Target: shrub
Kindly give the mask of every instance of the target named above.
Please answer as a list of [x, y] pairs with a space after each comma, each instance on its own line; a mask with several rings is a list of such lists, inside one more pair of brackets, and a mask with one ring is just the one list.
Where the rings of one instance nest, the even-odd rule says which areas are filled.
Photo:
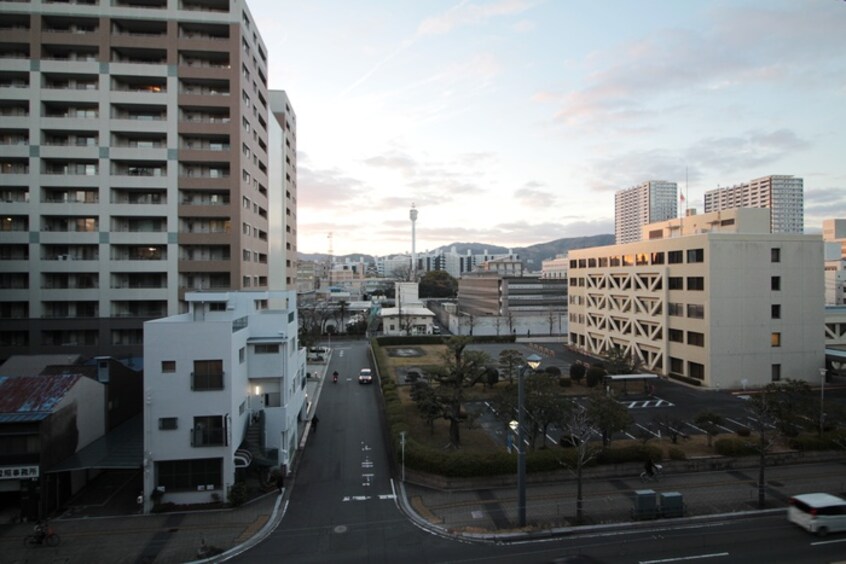
[[723, 437], [716, 440], [714, 444], [715, 451], [719, 454], [725, 456], [744, 456], [754, 454], [756, 451], [755, 446], [750, 443], [750, 442], [737, 437]]
[[653, 461], [658, 461], [663, 458], [663, 454], [660, 448], [652, 445], [630, 445], [622, 447], [610, 447], [603, 450], [596, 459], [599, 464], [618, 464], [630, 462], [643, 462], [649, 459]]
[[245, 482], [236, 482], [231, 486], [229, 491], [228, 500], [231, 506], [237, 507], [243, 504], [247, 499], [248, 492], [247, 491], [247, 487]]
[[750, 429], [744, 427], [737, 430], [737, 435], [741, 437], [748, 437], [752, 434], [751, 433]]
[[561, 387], [572, 387], [572, 380], [569, 378], [565, 378], [563, 377], [558, 379], [558, 382]]
[[802, 451], [810, 451], [839, 449], [846, 439], [846, 432], [842, 431], [824, 433], [822, 437], [815, 434], [804, 434], [790, 439], [789, 444], [790, 448]]
[[685, 452], [681, 449], [676, 447], [670, 447], [668, 450], [668, 456], [670, 460], [685, 460], [686, 456]]
[[574, 381], [579, 382], [585, 377], [586, 369], [584, 365], [580, 363], [575, 363], [570, 366], [570, 378]]
[[589, 388], [596, 387], [602, 380], [605, 375], [605, 371], [603, 368], [596, 366], [591, 366], [586, 373], [586, 383]]

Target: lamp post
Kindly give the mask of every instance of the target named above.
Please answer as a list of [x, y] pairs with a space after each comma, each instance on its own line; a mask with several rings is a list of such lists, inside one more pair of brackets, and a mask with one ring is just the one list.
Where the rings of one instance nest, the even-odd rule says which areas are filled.
[[524, 380], [527, 373], [530, 369], [533, 371], [540, 365], [541, 359], [537, 354], [531, 354], [526, 359], [527, 365], [523, 366], [520, 371], [518, 378], [518, 419], [517, 423], [518, 429], [518, 443], [517, 447], [518, 457], [518, 521], [521, 528], [526, 526], [526, 463], [524, 414], [525, 390]]
[[820, 433], [820, 437], [822, 437], [824, 430], [824, 394], [826, 377], [827, 371], [825, 367], [819, 370], [821, 378], [820, 401], [820, 414], [819, 419]]

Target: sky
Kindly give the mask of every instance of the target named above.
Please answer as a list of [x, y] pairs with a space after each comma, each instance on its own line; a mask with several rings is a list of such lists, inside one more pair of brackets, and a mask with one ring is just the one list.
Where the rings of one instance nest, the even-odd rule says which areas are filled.
[[417, 206], [416, 249], [418, 253], [456, 242], [477, 242], [515, 248], [562, 238], [614, 233], [614, 192], [652, 179], [676, 181], [688, 207], [703, 212], [703, 192], [773, 174], [789, 174], [804, 178], [806, 232], [818, 232], [823, 218], [846, 217], [846, 3], [842, 0], [355, 0], [246, 0], [269, 52], [268, 87], [287, 91], [297, 118], [298, 180], [298, 251], [308, 253], [387, 255], [412, 252], [410, 207]]

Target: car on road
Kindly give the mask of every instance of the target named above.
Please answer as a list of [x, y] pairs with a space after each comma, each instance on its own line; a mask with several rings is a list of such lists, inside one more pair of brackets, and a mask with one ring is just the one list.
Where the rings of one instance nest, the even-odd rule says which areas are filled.
[[359, 373], [358, 380], [359, 384], [368, 384], [372, 383], [372, 373], [370, 369], [366, 368], [362, 368]]
[[834, 495], [826, 493], [810, 493], [794, 496], [789, 499], [788, 520], [811, 532], [823, 537], [828, 533], [846, 531], [846, 500]]

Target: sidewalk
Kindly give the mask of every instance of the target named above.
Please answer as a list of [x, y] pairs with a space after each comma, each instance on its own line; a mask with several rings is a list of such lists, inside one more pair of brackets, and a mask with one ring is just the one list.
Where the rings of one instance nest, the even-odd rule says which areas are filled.
[[[662, 494], [681, 494], [684, 504], [684, 516], [665, 518], [666, 523], [692, 520], [696, 521], [714, 517], [724, 518], [758, 513], [757, 468], [739, 468], [730, 470], [666, 474], [658, 481], [642, 482], [636, 472], [629, 476], [596, 479], [588, 476], [583, 481], [583, 526], [576, 527], [576, 479], [568, 480], [553, 484], [527, 484], [527, 528], [517, 529], [517, 487], [445, 492], [409, 483], [400, 488], [401, 496], [400, 503], [406, 513], [421, 526], [437, 534], [460, 537], [469, 540], [524, 540], [531, 537], [571, 534], [597, 528], [627, 526], [636, 521], [654, 522], [652, 518], [637, 519], [633, 514], [635, 493], [652, 490], [659, 500]], [[842, 460], [822, 463], [789, 465], [768, 467], [766, 473], [766, 511], [780, 512], [785, 510], [790, 496], [802, 493], [821, 491], [842, 495], [846, 494], [846, 478]]]

